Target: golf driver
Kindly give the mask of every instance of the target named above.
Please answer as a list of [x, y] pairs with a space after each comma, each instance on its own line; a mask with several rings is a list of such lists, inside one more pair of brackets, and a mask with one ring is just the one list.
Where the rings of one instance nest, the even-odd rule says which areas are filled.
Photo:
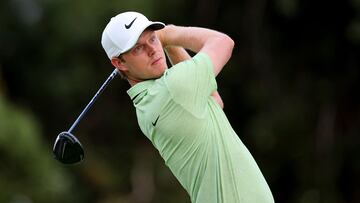
[[103, 91], [112, 79], [118, 74], [118, 70], [116, 68], [106, 80], [87, 105], [72, 125], [68, 131], [62, 132], [58, 135], [55, 141], [53, 148], [53, 153], [56, 159], [65, 164], [71, 164], [79, 162], [84, 159], [84, 151], [82, 146], [80, 142], [72, 133], [72, 132], [79, 122], [87, 112], [93, 104], [98, 97]]

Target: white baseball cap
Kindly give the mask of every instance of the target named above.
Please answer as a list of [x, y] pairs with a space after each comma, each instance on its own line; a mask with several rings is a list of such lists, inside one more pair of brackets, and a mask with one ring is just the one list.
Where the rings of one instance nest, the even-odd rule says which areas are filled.
[[121, 13], [112, 18], [103, 31], [102, 36], [101, 43], [106, 53], [110, 60], [114, 57], [117, 57], [121, 54], [131, 49], [136, 43], [138, 39], [144, 30], [149, 27], [154, 30], [158, 30], [165, 27], [164, 23], [160, 22], [155, 22], [149, 21], [143, 14], [136, 12], [130, 11], [128, 12]]

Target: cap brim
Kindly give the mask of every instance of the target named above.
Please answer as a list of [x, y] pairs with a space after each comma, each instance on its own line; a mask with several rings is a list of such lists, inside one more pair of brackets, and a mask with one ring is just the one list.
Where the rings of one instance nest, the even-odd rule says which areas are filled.
[[160, 22], [154, 22], [151, 24], [146, 28], [145, 29], [149, 28], [153, 30], [159, 30], [164, 28], [165, 26], [165, 24]]

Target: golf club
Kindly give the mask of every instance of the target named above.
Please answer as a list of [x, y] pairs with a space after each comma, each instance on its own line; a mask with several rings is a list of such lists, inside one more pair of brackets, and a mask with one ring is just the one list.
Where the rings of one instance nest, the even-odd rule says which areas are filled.
[[113, 78], [118, 74], [118, 70], [116, 68], [106, 80], [87, 105], [72, 125], [68, 131], [62, 132], [58, 135], [55, 141], [53, 148], [53, 153], [56, 159], [65, 164], [71, 164], [79, 162], [84, 159], [84, 151], [82, 146], [80, 142], [72, 133], [72, 132], [77, 125], [93, 104], [98, 97], [104, 90]]

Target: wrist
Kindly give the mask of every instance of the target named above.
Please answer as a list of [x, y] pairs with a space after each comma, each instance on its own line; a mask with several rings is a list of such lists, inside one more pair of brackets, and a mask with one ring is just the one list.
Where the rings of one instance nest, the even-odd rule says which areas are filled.
[[169, 25], [166, 25], [163, 29], [156, 31], [156, 33], [163, 47], [163, 48], [167, 48], [167, 47], [171, 46], [171, 45], [169, 41], [169, 35], [171, 32], [170, 30], [174, 28], [172, 27], [176, 27], [172, 24], [167, 24]]

